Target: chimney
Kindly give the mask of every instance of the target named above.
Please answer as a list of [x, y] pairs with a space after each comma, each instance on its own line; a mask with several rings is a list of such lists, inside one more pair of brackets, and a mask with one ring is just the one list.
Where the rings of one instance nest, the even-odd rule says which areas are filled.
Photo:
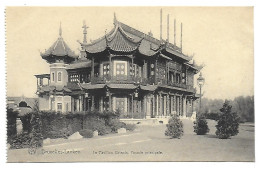
[[162, 42], [162, 8], [160, 11], [160, 39]]
[[169, 42], [169, 13], [167, 16], [167, 42]]

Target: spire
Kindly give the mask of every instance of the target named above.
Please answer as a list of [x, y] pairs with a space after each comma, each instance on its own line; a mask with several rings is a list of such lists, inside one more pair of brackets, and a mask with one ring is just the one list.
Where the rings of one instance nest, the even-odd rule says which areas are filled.
[[162, 42], [162, 8], [160, 11], [160, 39]]
[[176, 47], [176, 19], [174, 19], [174, 44]]
[[116, 13], [114, 11], [114, 25], [118, 24], [117, 23]]
[[84, 19], [83, 23], [83, 27], [82, 25], [83, 31], [83, 36], [84, 34], [83, 43], [86, 44], [87, 42], [87, 28], [90, 28], [86, 26], [86, 23]]
[[167, 42], [169, 42], [169, 13], [167, 16]]
[[62, 33], [61, 22], [60, 22], [59, 35], [61, 37], [62, 37]]
[[181, 22], [181, 33], [180, 46], [181, 52], [182, 50], [182, 34], [183, 24]]

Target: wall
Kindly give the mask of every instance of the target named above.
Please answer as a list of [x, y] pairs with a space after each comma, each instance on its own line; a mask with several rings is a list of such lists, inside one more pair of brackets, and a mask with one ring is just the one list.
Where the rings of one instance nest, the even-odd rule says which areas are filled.
[[43, 97], [39, 97], [39, 110], [50, 110], [49, 100], [49, 96], [44, 95]]
[[[58, 85], [63, 86], [67, 85], [68, 79], [68, 74], [66, 68], [66, 66], [69, 64], [59, 63], [54, 63], [50, 65], [50, 85]], [[58, 81], [58, 73], [61, 72], [62, 74], [61, 81]], [[53, 78], [53, 72], [54, 74], [54, 81]]]

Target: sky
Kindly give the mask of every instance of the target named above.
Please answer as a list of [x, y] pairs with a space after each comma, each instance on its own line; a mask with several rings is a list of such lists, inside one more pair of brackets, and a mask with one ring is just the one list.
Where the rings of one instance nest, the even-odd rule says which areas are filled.
[[80, 46], [77, 40], [82, 41], [83, 37], [82, 30], [83, 19], [89, 28], [87, 37], [88, 41], [97, 39], [105, 34], [105, 30], [110, 31], [113, 27], [113, 23], [114, 11], [118, 20], [132, 27], [145, 33], [152, 32], [155, 38], [159, 38], [160, 32], [160, 9], [162, 8], [163, 12], [163, 38], [166, 39], [167, 27], [167, 14], [170, 14], [170, 42], [173, 42], [174, 30], [173, 24], [175, 18], [177, 22], [177, 45], [180, 45], [180, 29], [181, 21], [183, 24], [183, 50], [184, 54], [193, 55], [197, 64], [204, 64], [205, 66], [201, 71], [205, 80], [205, 84], [203, 87], [204, 97], [212, 99], [218, 98], [225, 99], [232, 99], [238, 96], [254, 95], [254, 41], [253, 18], [253, 7], [116, 7], [27, 7], [7, 7], [6, 12], [6, 58], [7, 74], [7, 96], [17, 96], [36, 97], [36, 79], [33, 75], [40, 74], [49, 73], [49, 64], [41, 58], [40, 53], [47, 49], [55, 42], [59, 34], [60, 21], [62, 28], [62, 35], [66, 43], [77, 53]]

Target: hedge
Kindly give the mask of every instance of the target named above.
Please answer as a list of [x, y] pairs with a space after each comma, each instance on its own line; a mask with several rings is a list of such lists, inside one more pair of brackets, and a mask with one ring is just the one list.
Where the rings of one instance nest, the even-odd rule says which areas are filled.
[[8, 108], [7, 109], [7, 141], [9, 142], [12, 137], [16, 136], [17, 132], [16, 125], [16, 121], [18, 114], [18, 112], [14, 111], [12, 110], [14, 109]]
[[[112, 132], [116, 132], [120, 128], [125, 125], [118, 121], [119, 115], [117, 112], [104, 112], [102, 113], [97, 111], [93, 111], [85, 113], [81, 112], [74, 114], [71, 113], [63, 114], [55, 112], [41, 111], [39, 114], [42, 126], [41, 131], [44, 139], [47, 138], [66, 138], [74, 133], [84, 129], [88, 129], [93, 131], [97, 130], [100, 135], [104, 135]], [[21, 117], [23, 125], [24, 131], [31, 133], [30, 118], [35, 113], [30, 113]]]

